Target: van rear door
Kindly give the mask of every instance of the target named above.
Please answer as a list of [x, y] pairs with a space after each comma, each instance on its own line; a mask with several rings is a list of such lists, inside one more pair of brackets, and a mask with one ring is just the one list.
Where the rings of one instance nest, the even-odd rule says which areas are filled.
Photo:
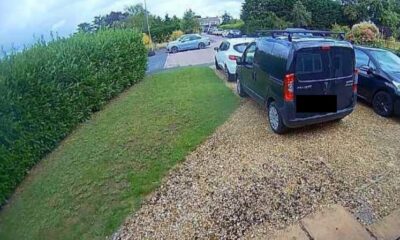
[[[305, 48], [298, 50], [294, 57], [295, 62], [294, 66], [296, 79], [295, 84], [296, 117], [301, 118], [309, 117], [316, 114], [339, 111], [353, 106], [354, 102], [353, 84], [354, 78], [354, 66], [355, 62], [354, 51], [351, 47], [325, 46], [320, 47], [315, 47]], [[320, 109], [316, 111], [312, 111], [314, 106], [318, 106], [314, 109]], [[336, 109], [332, 110], [332, 104], [334, 104]], [[321, 109], [322, 106], [326, 106], [326, 109]]]

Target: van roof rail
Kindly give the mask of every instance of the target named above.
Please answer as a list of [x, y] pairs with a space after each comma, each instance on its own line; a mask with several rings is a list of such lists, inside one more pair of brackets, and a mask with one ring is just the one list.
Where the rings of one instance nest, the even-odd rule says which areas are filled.
[[292, 42], [293, 36], [295, 34], [312, 34], [312, 36], [319, 36], [326, 37], [332, 35], [337, 35], [340, 40], [344, 40], [345, 38], [345, 33], [343, 32], [322, 31], [316, 30], [306, 30], [298, 29], [300, 30], [295, 29], [291, 30], [260, 30], [256, 31], [256, 35], [260, 37], [264, 35], [270, 36], [274, 38], [278, 36], [283, 36], [287, 35], [288, 39], [288, 41]]

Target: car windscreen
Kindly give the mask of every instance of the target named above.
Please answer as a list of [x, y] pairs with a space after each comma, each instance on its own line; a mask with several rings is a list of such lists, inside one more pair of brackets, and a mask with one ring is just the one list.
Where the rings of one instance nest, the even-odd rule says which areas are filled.
[[244, 52], [248, 44], [249, 43], [243, 43], [241, 44], [237, 44], [232, 47], [237, 51], [237, 52], [242, 53]]
[[295, 70], [296, 76], [299, 81], [303, 81], [320, 80], [345, 77], [352, 75], [354, 70], [354, 53], [353, 49], [349, 48], [341, 47], [331, 47], [326, 49], [320, 48], [306, 48], [301, 50], [297, 53], [296, 60]]
[[383, 70], [388, 72], [399, 71], [400, 67], [400, 58], [396, 55], [389, 51], [371, 51], [370, 53], [374, 58], [374, 59], [378, 61], [382, 69]]

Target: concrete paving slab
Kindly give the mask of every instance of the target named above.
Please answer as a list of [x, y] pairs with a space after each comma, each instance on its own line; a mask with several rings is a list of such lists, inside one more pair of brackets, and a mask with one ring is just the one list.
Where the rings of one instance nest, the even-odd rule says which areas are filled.
[[310, 240], [310, 239], [307, 235], [301, 228], [298, 224], [296, 224], [276, 233], [272, 239], [277, 240]]
[[312, 239], [319, 240], [340, 240], [345, 239], [360, 240], [364, 240], [373, 239], [371, 235], [367, 231], [356, 219], [342, 207], [338, 205], [334, 205], [315, 214], [300, 221]]
[[369, 226], [368, 228], [378, 240], [396, 240], [400, 238], [400, 209], [394, 212], [380, 221], [376, 223]]

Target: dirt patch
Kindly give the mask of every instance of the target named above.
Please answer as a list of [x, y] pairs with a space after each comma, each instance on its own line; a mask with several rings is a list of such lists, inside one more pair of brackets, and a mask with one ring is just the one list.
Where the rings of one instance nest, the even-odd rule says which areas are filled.
[[283, 136], [273, 134], [268, 126], [265, 113], [261, 107], [251, 100], [246, 100], [227, 122], [222, 126], [203, 144], [195, 151], [187, 157], [186, 161], [170, 173], [158, 190], [151, 195], [137, 212], [127, 220], [119, 232], [115, 234], [115, 239], [182, 239], [209, 238], [213, 239], [264, 238], [274, 231], [285, 227], [326, 205], [338, 203], [344, 206], [359, 218], [360, 223], [368, 224], [384, 216], [400, 206], [400, 151], [399, 147], [400, 125], [396, 119], [385, 119], [378, 116], [367, 106], [360, 103], [354, 113], [339, 123], [327, 123], [294, 130]]

